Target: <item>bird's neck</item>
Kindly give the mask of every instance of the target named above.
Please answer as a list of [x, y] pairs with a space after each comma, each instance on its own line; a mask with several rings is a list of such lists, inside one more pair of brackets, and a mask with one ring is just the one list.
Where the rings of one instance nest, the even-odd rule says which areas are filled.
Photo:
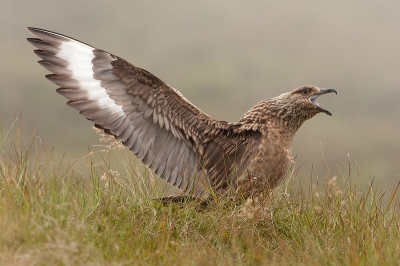
[[260, 125], [261, 133], [270, 134], [274, 132], [285, 138], [290, 144], [295, 134], [302, 124], [311, 117], [308, 112], [301, 110], [295, 106], [287, 104], [278, 98], [273, 98], [262, 101], [250, 109], [239, 121], [247, 123], [256, 123]]

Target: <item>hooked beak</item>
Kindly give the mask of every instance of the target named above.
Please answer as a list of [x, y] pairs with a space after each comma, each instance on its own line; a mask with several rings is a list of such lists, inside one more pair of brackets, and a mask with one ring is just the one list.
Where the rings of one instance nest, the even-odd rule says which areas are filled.
[[322, 108], [317, 101], [317, 98], [321, 95], [334, 92], [337, 96], [337, 92], [335, 89], [331, 88], [326, 88], [328, 89], [320, 89], [320, 91], [316, 93], [315, 93], [309, 97], [309, 101], [314, 105], [318, 108], [317, 109], [327, 114], [328, 115], [332, 116], [332, 113], [327, 110]]

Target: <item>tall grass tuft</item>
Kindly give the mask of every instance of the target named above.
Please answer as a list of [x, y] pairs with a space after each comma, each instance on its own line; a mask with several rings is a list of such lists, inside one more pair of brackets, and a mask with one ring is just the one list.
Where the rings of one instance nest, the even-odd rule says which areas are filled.
[[[0, 265], [313, 265], [400, 265], [400, 220], [399, 203], [396, 197], [399, 184], [387, 198], [376, 190], [372, 182], [366, 191], [359, 190], [353, 180], [362, 178], [352, 170], [353, 166], [349, 160], [349, 172], [332, 177], [327, 169], [325, 182], [303, 181], [301, 185], [293, 186], [291, 181], [285, 182], [269, 195], [238, 205], [228, 202], [221, 202], [204, 208], [196, 203], [177, 204], [173, 203], [165, 205], [151, 199], [156, 196], [157, 179], [134, 162], [132, 158], [106, 139], [99, 151], [89, 153], [84, 159], [65, 163], [62, 158], [56, 160], [55, 149], [47, 149], [35, 134], [22, 139], [17, 121], [8, 129], [1, 127], [0, 135]], [[85, 167], [86, 171], [76, 171], [77, 165]]]

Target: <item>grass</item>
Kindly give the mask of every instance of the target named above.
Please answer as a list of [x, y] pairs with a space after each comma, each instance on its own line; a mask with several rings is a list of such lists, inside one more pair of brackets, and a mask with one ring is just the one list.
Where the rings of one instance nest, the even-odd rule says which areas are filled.
[[85, 165], [87, 172], [78, 172], [71, 165], [77, 164], [54, 160], [54, 152], [45, 148], [34, 135], [28, 140], [19, 140], [19, 131], [17, 124], [8, 130], [1, 129], [0, 137], [0, 265], [314, 265], [400, 265], [400, 220], [399, 203], [396, 197], [398, 185], [387, 198], [375, 190], [373, 184], [365, 191], [359, 190], [353, 181], [357, 176], [349, 162], [349, 172], [336, 177], [327, 176], [326, 183], [320, 184], [311, 182], [292, 187], [288, 180], [267, 197], [240, 205], [227, 202], [204, 208], [195, 203], [163, 205], [150, 199], [155, 195], [148, 187], [156, 182], [150, 173], [144, 173], [128, 158], [115, 163], [121, 166], [118, 170], [113, 170], [111, 158], [121, 156], [116, 150], [108, 149], [88, 154]]

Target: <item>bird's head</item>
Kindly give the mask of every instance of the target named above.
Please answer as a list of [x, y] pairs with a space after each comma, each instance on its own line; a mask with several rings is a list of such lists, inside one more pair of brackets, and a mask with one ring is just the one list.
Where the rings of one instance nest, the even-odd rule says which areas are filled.
[[333, 92], [337, 94], [336, 90], [331, 88], [323, 89], [313, 86], [304, 86], [297, 88], [285, 95], [290, 99], [291, 104], [297, 109], [302, 110], [300, 111], [309, 113], [310, 118], [316, 114], [322, 112], [326, 113], [326, 114], [331, 116], [332, 114], [331, 112], [321, 107], [317, 101], [317, 98], [322, 95]]
[[267, 106], [268, 112], [271, 117], [275, 117], [275, 121], [280, 121], [290, 128], [293, 133], [301, 126], [301, 124], [305, 121], [311, 118], [317, 114], [323, 112], [331, 116], [331, 112], [321, 107], [317, 101], [317, 98], [322, 95], [333, 92], [337, 94], [336, 90], [331, 88], [325, 89], [321, 89], [317, 87], [308, 85], [297, 88], [295, 90], [280, 95], [267, 101]]

